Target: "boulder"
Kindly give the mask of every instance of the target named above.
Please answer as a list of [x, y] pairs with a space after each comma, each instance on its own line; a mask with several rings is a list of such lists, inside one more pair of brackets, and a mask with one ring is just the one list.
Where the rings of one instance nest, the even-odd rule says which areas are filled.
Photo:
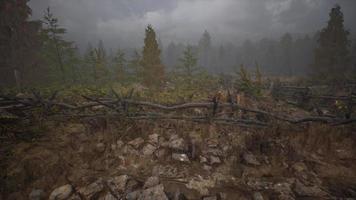
[[126, 200], [137, 200], [141, 194], [141, 191], [138, 190], [138, 191], [131, 192], [126, 195]]
[[131, 192], [136, 190], [142, 186], [143, 185], [139, 182], [133, 179], [129, 179], [126, 185], [126, 192]]
[[116, 145], [117, 148], [119, 149], [123, 147], [124, 146], [124, 142], [121, 140], [117, 140]]
[[49, 200], [62, 200], [66, 199], [71, 195], [73, 191], [73, 187], [69, 184], [65, 185], [64, 185], [55, 189], [56, 190], [53, 190], [49, 197]]
[[165, 157], [167, 154], [167, 150], [165, 149], [160, 149], [156, 151], [154, 152], [156, 153], [154, 153], [157, 158], [159, 159]]
[[210, 156], [210, 164], [212, 165], [216, 164], [220, 164], [221, 162], [220, 158], [215, 156]]
[[210, 196], [208, 197], [204, 197], [203, 200], [218, 200], [217, 196]]
[[153, 134], [149, 135], [148, 140], [149, 143], [154, 145], [158, 145], [159, 141], [159, 135], [155, 133], [156, 134]]
[[315, 185], [313, 186], [307, 186], [300, 182], [301, 181], [296, 181], [295, 185], [294, 190], [297, 195], [297, 196], [304, 197], [323, 197], [327, 195], [327, 193], [319, 188], [319, 187]]
[[244, 162], [249, 165], [257, 166], [261, 165], [261, 164], [252, 153], [247, 152], [245, 153], [244, 153], [242, 157]]
[[152, 187], [142, 191], [141, 195], [139, 196], [138, 200], [168, 200], [168, 198], [165, 193], [164, 190], [164, 186], [161, 184], [154, 187]]
[[146, 189], [152, 187], [153, 187], [160, 184], [160, 182], [159, 177], [155, 176], [151, 177], [149, 177], [144, 184], [143, 188]]
[[173, 153], [172, 155], [172, 159], [182, 162], [190, 162], [190, 161], [187, 155], [185, 154]]
[[140, 136], [139, 138], [137, 138], [133, 140], [128, 143], [130, 145], [136, 149], [140, 148], [143, 143], [144, 143], [144, 138], [143, 140]]
[[253, 200], [264, 200], [264, 199], [261, 193], [259, 192], [254, 192], [253, 195]]
[[207, 163], [208, 161], [208, 159], [206, 157], [202, 156], [198, 157], [200, 158], [200, 163]]
[[32, 200], [40, 200], [44, 199], [45, 194], [43, 190], [39, 189], [34, 189], [34, 191], [33, 189], [29, 195], [29, 199]]
[[78, 191], [81, 195], [87, 199], [91, 199], [96, 197], [102, 190], [103, 192], [104, 186], [102, 179], [100, 179], [95, 182], [92, 183], [87, 186], [80, 188]]
[[142, 150], [143, 155], [147, 156], [151, 156], [156, 150], [156, 147], [151, 144], [148, 144], [144, 146]]
[[187, 151], [187, 145], [184, 139], [182, 138], [180, 138], [176, 135], [174, 135], [170, 138], [169, 143], [169, 148], [170, 148], [177, 151]]
[[109, 192], [108, 193], [103, 196], [104, 197], [99, 198], [99, 200], [118, 200], [118, 198], [117, 198]]
[[126, 175], [122, 175], [120, 176], [116, 176], [118, 177], [111, 178], [107, 180], [107, 185], [110, 189], [116, 195], [123, 193], [126, 189], [127, 181], [128, 183], [129, 177]]
[[106, 147], [105, 148], [105, 144], [103, 143], [98, 143], [96, 146], [96, 150], [100, 153], [104, 152]]

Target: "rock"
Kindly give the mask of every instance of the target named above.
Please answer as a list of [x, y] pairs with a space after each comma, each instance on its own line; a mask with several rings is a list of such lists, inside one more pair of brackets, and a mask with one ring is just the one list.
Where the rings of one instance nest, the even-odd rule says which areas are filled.
[[137, 138], [133, 140], [128, 143], [130, 145], [136, 149], [140, 148], [141, 146], [144, 142], [144, 140], [140, 137], [138, 138]]
[[72, 195], [67, 199], [65, 200], [82, 200], [80, 196], [78, 194], [74, 194]]
[[141, 191], [133, 191], [135, 192], [131, 192], [126, 195], [126, 200], [137, 200], [140, 195], [141, 195]]
[[158, 145], [159, 141], [159, 135], [155, 133], [156, 134], [153, 134], [149, 135], [148, 143], [149, 141], [149, 143], [154, 145]]
[[317, 186], [306, 186], [299, 181], [296, 181], [294, 189], [295, 193], [299, 196], [304, 197], [323, 197], [327, 195], [327, 193], [322, 190]]
[[34, 189], [34, 191], [33, 189], [29, 195], [29, 199], [32, 200], [40, 200], [44, 199], [45, 194], [43, 190], [39, 189]]
[[203, 200], [218, 200], [217, 196], [210, 196], [208, 197], [204, 197]]
[[165, 157], [167, 155], [167, 151], [164, 149], [160, 149], [156, 151], [155, 152], [155, 156], [159, 159]]
[[219, 144], [218, 140], [216, 139], [211, 139], [207, 141], [205, 142], [207, 142], [207, 146], [210, 148], [217, 148]]
[[123, 193], [126, 189], [127, 181], [128, 183], [129, 177], [126, 175], [122, 175], [120, 176], [116, 176], [118, 177], [111, 178], [107, 180], [107, 184], [111, 191], [116, 195]]
[[173, 193], [171, 193], [171, 196], [167, 196], [170, 198], [168, 199], [175, 200], [187, 200], [187, 198], [179, 189]]
[[172, 178], [180, 177], [183, 170], [182, 169], [178, 170], [179, 169], [175, 166], [169, 165], [157, 165], [153, 167], [152, 171], [152, 175], [155, 176], [161, 176], [165, 177]]
[[257, 166], [261, 165], [260, 163], [252, 153], [246, 152], [248, 153], [244, 153], [243, 156], [243, 160], [244, 160], [246, 164]]
[[164, 186], [161, 184], [154, 187], [149, 188], [143, 191], [142, 192], [138, 199], [139, 200], [168, 200], [168, 198], [165, 193], [164, 190]]
[[221, 162], [220, 158], [215, 156], [210, 156], [210, 164], [212, 165], [216, 164], [220, 164]]
[[297, 172], [301, 172], [305, 170], [307, 170], [307, 166], [303, 163], [301, 162], [299, 162], [292, 165], [293, 170], [295, 170]]
[[85, 187], [80, 188], [78, 191], [81, 195], [82, 195], [87, 199], [91, 199], [97, 196], [104, 188], [104, 187], [103, 183], [101, 179], [100, 179], [95, 182]]
[[93, 111], [97, 111], [105, 109], [105, 106], [101, 105], [97, 105], [99, 106], [94, 106], [91, 108]]
[[160, 184], [160, 182], [159, 177], [155, 176], [151, 177], [149, 177], [144, 184], [143, 188], [146, 189], [152, 187], [153, 187]]
[[147, 144], [147, 145], [143, 147], [142, 151], [143, 155], [148, 156], [150, 156], [155, 152], [156, 148], [156, 147], [151, 144]]
[[118, 200], [118, 198], [117, 198], [109, 192], [107, 194], [100, 198], [98, 199], [101, 200]]
[[203, 168], [204, 170], [208, 171], [212, 170], [212, 167], [208, 165], [204, 165]]
[[292, 196], [287, 194], [280, 194], [278, 197], [279, 200], [294, 200], [296, 199]]
[[203, 152], [206, 156], [207, 155], [220, 156], [220, 157], [224, 156], [224, 154], [220, 149], [216, 148], [210, 148], [206, 150]]
[[96, 146], [96, 150], [100, 153], [104, 152], [105, 150], [105, 144], [103, 143], [98, 143]]
[[113, 151], [117, 149], [117, 145], [115, 144], [111, 144], [111, 150]]
[[261, 193], [259, 192], [254, 192], [253, 195], [253, 200], [264, 200], [264, 199]]
[[199, 176], [198, 177], [194, 177], [194, 178], [190, 180], [188, 184], [186, 184], [186, 187], [189, 189], [195, 190], [199, 192], [201, 196], [202, 195], [205, 195], [203, 196], [209, 195], [211, 188], [215, 187], [215, 181], [211, 179], [204, 179], [203, 177]]
[[293, 194], [291, 187], [291, 183], [285, 182], [280, 182], [282, 183], [277, 183], [273, 186], [273, 190], [278, 193], [281, 194], [289, 195]]
[[73, 191], [73, 187], [71, 185], [67, 184], [55, 189], [56, 190], [53, 190], [49, 197], [49, 200], [62, 200], [66, 199], [71, 195]]
[[183, 162], [190, 162], [190, 161], [187, 155], [186, 154], [182, 154], [174, 153], [172, 155], [172, 159]]
[[136, 190], [142, 186], [142, 184], [137, 181], [133, 179], [129, 179], [129, 180], [126, 185], [126, 192], [131, 192]]
[[187, 145], [184, 139], [182, 138], [178, 138], [178, 136], [174, 135], [170, 138], [169, 143], [169, 148], [174, 149], [172, 150], [183, 151], [187, 151]]
[[199, 157], [200, 159], [200, 163], [207, 163], [208, 161], [209, 160], [205, 157], [201, 156]]
[[139, 151], [137, 150], [133, 147], [129, 145], [125, 145], [122, 149], [122, 151], [120, 151], [124, 154], [129, 155], [138, 155], [136, 156], [140, 155]]
[[122, 140], [118, 140], [116, 143], [116, 147], [119, 149], [120, 149], [124, 146], [124, 142]]

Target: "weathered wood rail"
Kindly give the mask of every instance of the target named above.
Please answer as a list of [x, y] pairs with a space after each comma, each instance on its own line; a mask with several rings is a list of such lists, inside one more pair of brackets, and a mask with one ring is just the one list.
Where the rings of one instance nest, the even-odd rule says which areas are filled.
[[[347, 87], [337, 89], [330, 86], [291, 86], [278, 84], [273, 87], [271, 92], [274, 98], [285, 101], [293, 105], [303, 108], [307, 110], [313, 110], [311, 109], [320, 110], [325, 109], [337, 115], [343, 114], [346, 118], [350, 118], [353, 113], [355, 113], [356, 103], [356, 85], [350, 85]], [[342, 91], [340, 95], [335, 95], [335, 93], [340, 93], [338, 92]], [[326, 90], [326, 92], [321, 90]]]
[[[81, 97], [86, 100], [75, 103], [68, 103], [56, 101], [57, 93], [53, 93], [49, 98], [45, 98], [35, 91], [32, 96], [25, 98], [0, 95], [0, 112], [12, 114], [14, 120], [24, 119], [30, 117], [30, 114], [24, 114], [40, 109], [47, 118], [55, 120], [70, 118], [88, 118], [103, 117], [124, 118], [132, 120], [183, 120], [202, 123], [214, 123], [235, 125], [245, 127], [267, 127], [272, 124], [278, 122], [283, 122], [291, 124], [316, 123], [321, 123], [336, 126], [355, 123], [356, 119], [350, 118], [341, 118], [329, 116], [306, 116], [298, 118], [294, 118], [290, 115], [257, 109], [254, 109], [242, 106], [232, 101], [228, 103], [212, 101], [208, 102], [196, 102], [173, 105], [164, 105], [156, 103], [136, 100], [128, 97], [124, 98], [117, 95], [107, 98], [98, 98], [83, 96]], [[6, 120], [3, 113], [0, 119], [0, 123], [4, 124]], [[243, 117], [236, 114], [242, 111], [246, 114]]]

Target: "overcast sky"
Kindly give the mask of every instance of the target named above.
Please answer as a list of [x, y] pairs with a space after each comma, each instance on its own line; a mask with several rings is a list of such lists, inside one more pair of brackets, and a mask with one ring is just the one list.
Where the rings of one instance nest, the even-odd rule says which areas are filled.
[[94, 43], [101, 38], [109, 48], [121, 47], [141, 46], [143, 42], [144, 32], [146, 24], [152, 24], [163, 43], [167, 45], [169, 41], [182, 42], [197, 42], [204, 30], [208, 30], [212, 36], [214, 43], [235, 42], [250, 38], [275, 37], [287, 32], [298, 34], [311, 33], [320, 29], [326, 25], [329, 11], [336, 3], [340, 4], [345, 16], [345, 26], [352, 31], [356, 31], [356, 0], [31, 0], [29, 4], [33, 11], [33, 17], [37, 19], [42, 16], [45, 9], [50, 6], [62, 24], [68, 31], [68, 38], [75, 41], [83, 47], [90, 41]]

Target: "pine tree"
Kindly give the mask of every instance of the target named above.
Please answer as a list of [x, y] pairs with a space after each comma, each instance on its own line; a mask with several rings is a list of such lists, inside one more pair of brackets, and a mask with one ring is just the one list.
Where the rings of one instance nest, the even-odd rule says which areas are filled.
[[283, 35], [280, 41], [280, 42], [282, 53], [283, 67], [287, 69], [289, 76], [292, 76], [294, 73], [294, 71], [291, 65], [291, 58], [292, 50], [293, 40], [292, 36], [288, 33], [284, 34], [286, 35]]
[[22, 79], [21, 76], [24, 77], [35, 72], [33, 65], [39, 60], [38, 51], [40, 47], [40, 39], [38, 33], [41, 26], [40, 21], [30, 21], [31, 10], [27, 4], [28, 0], [1, 0], [0, 3], [0, 84], [13, 85], [21, 86]]
[[52, 65], [50, 64], [57, 65], [61, 74], [61, 78], [64, 83], [66, 79], [66, 74], [67, 72], [65, 60], [68, 54], [74, 55], [72, 51], [74, 50], [73, 46], [73, 42], [69, 42], [63, 39], [63, 35], [66, 33], [66, 29], [60, 27], [57, 18], [56, 19], [48, 6], [45, 12], [42, 23], [46, 26], [42, 30], [42, 35], [44, 43], [43, 50], [43, 54], [47, 60], [47, 64]]
[[163, 82], [165, 74], [164, 66], [162, 65], [160, 57], [161, 51], [159, 48], [158, 43], [156, 39], [156, 34], [154, 30], [151, 25], [148, 25], [146, 29], [144, 44], [142, 55], [141, 63], [143, 76], [143, 82], [146, 86], [151, 87], [157, 87]]
[[330, 17], [327, 27], [321, 30], [318, 39], [318, 46], [315, 50], [315, 56], [314, 60], [313, 69], [314, 78], [318, 78], [320, 80], [330, 81], [334, 83], [341, 82], [347, 78], [350, 70], [350, 61], [349, 54], [350, 42], [348, 39], [349, 31], [345, 30], [344, 24], [344, 17], [340, 6], [336, 5], [331, 11], [329, 15]]
[[93, 65], [94, 76], [94, 80], [97, 81], [102, 81], [106, 79], [108, 74], [107, 65], [107, 58], [106, 51], [103, 43], [101, 39], [98, 44], [98, 47], [93, 49], [93, 52], [91, 53], [94, 63], [93, 61], [94, 67]]
[[183, 77], [187, 79], [189, 83], [191, 83], [193, 78], [194, 74], [199, 70], [197, 66], [197, 61], [198, 61], [194, 53], [193, 52], [193, 47], [188, 45], [183, 53], [183, 57], [178, 60], [182, 63], [181, 64], [179, 67], [179, 71]]
[[118, 49], [115, 55], [113, 60], [114, 64], [114, 70], [115, 78], [120, 81], [121, 81], [125, 78], [125, 74], [126, 72], [125, 67], [127, 62], [125, 57], [125, 53], [120, 49]]
[[210, 63], [211, 45], [211, 37], [208, 31], [206, 30], [205, 30], [202, 36], [199, 41], [198, 47], [199, 53], [199, 65], [204, 67], [208, 69], [210, 68]]
[[128, 63], [128, 68], [130, 72], [134, 75], [136, 80], [140, 80], [140, 79], [142, 76], [142, 68], [140, 63], [141, 61], [141, 57], [140, 53], [136, 50], [134, 50], [133, 55], [131, 59]]

